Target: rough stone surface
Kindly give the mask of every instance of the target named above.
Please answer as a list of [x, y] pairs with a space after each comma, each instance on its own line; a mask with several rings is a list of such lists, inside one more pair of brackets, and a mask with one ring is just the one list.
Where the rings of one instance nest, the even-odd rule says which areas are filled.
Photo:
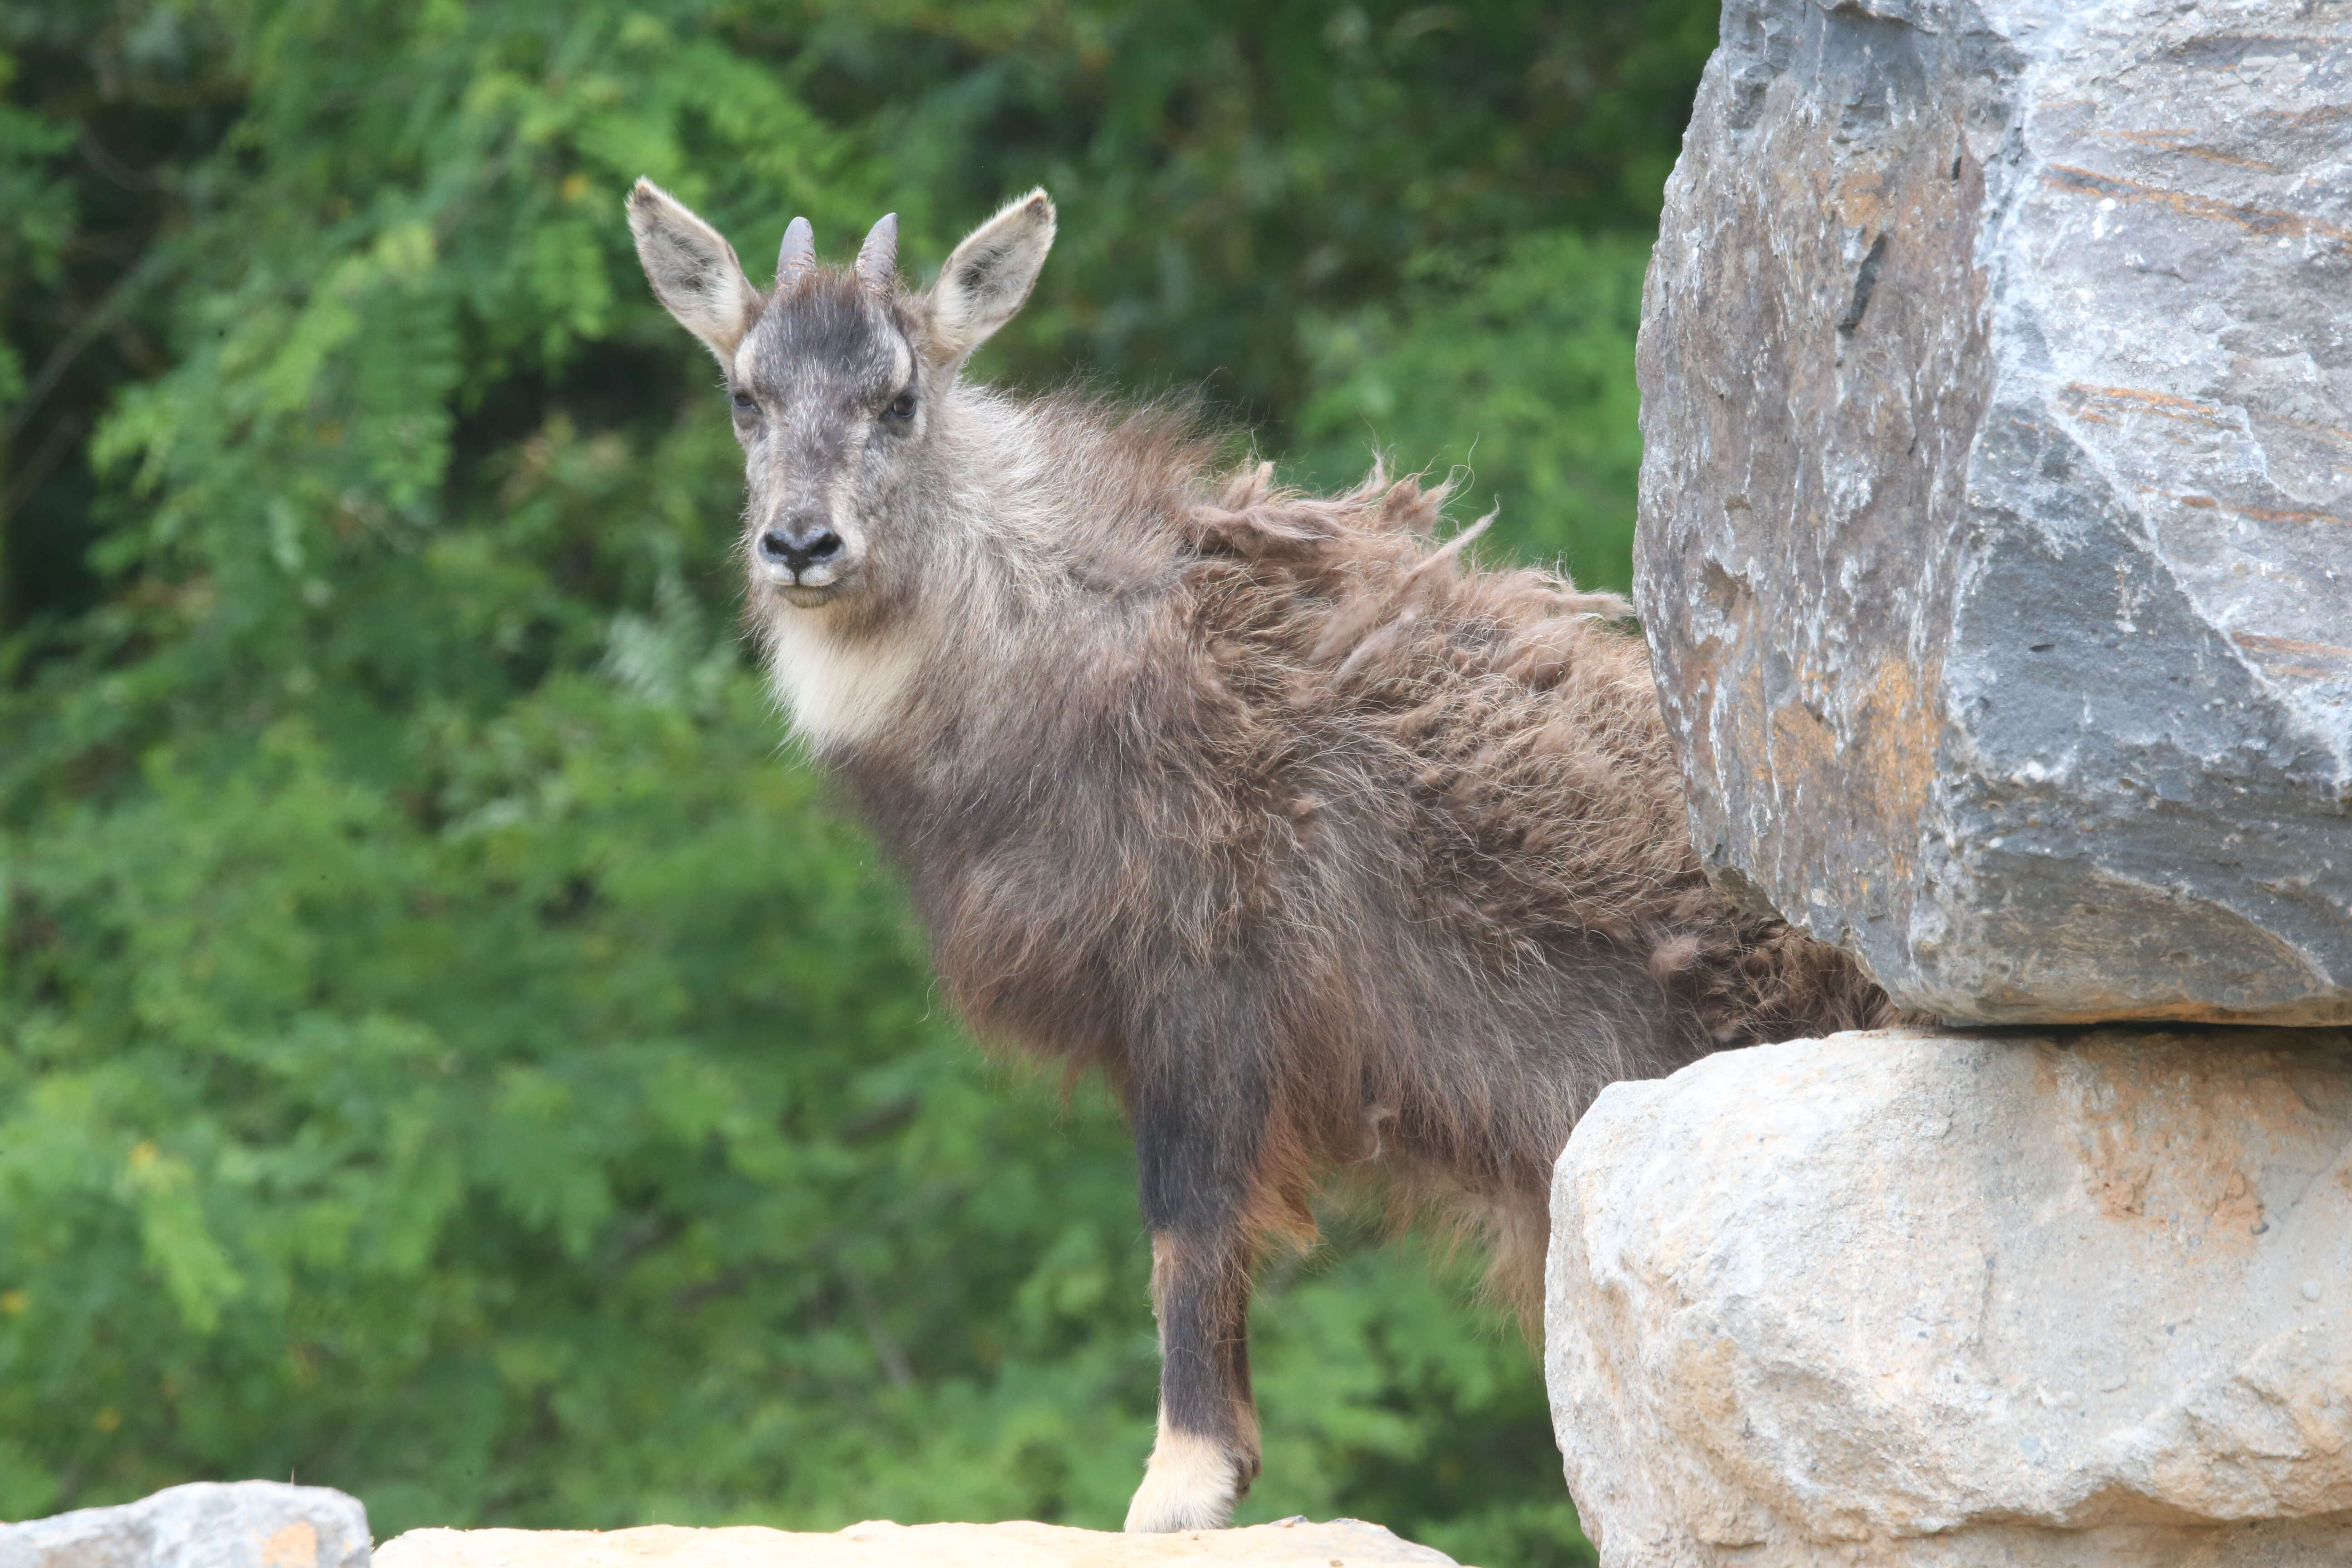
[[1610, 1087], [1577, 1128], [1556, 1168], [1548, 1290], [1547, 1377], [1569, 1484], [1606, 1568], [1794, 1568], [1822, 1563], [1914, 1568], [2307, 1568], [2352, 1563], [2352, 1032], [2192, 1028], [1978, 1035], [1906, 1031], [1841, 1035], [1717, 1055], [1663, 1079]]
[[1297, 1519], [1242, 1529], [1164, 1535], [1125, 1535], [1033, 1523], [900, 1525], [873, 1521], [831, 1534], [789, 1532], [760, 1528], [697, 1529], [650, 1527], [608, 1532], [422, 1530], [398, 1536], [377, 1552], [376, 1568], [1139, 1568], [1179, 1563], [1252, 1564], [1256, 1568], [1385, 1568], [1386, 1564], [1454, 1568], [1451, 1557], [1404, 1541], [1381, 1527], [1351, 1519], [1318, 1523]]
[[1639, 364], [1645, 447], [1635, 592], [1690, 785], [1695, 837], [1724, 884], [1856, 951], [1900, 1002], [1956, 1020], [2027, 1023], [2172, 1017], [2327, 1025], [2352, 1021], [2352, 5], [2343, 0], [1729, 0], [1666, 205], [1645, 298]]
[[199, 1482], [167, 1489], [131, 1504], [83, 1510], [36, 1521], [0, 1526], [0, 1568], [369, 1568], [371, 1540], [364, 1510], [357, 1499], [330, 1489], [255, 1480], [232, 1483]]

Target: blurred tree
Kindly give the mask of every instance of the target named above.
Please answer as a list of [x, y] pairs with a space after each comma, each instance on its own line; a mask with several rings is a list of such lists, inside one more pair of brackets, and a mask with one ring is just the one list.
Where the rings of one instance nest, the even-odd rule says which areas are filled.
[[[294, 1474], [362, 1495], [376, 1525], [1036, 1517], [1115, 1525], [1149, 1441], [1155, 1365], [1126, 1138], [1101, 1097], [989, 1069], [940, 1014], [894, 890], [794, 763], [728, 627], [737, 460], [702, 358], [646, 300], [618, 215], [627, 181], [650, 173], [761, 254], [799, 210], [835, 253], [890, 206], [919, 264], [1010, 193], [1047, 183], [1066, 211], [1048, 284], [982, 374], [1138, 387], [1198, 383], [1307, 478], [1343, 479], [1377, 445], [1411, 465], [1469, 462], [1510, 543], [1622, 584], [1635, 462], [1630, 351], [1642, 257], [1713, 18], [1696, 3], [1346, 6], [543, 0], [0, 0], [0, 1517], [110, 1501], [193, 1477]], [[1268, 1470], [1244, 1517], [1358, 1512], [1486, 1563], [1582, 1562], [1528, 1352], [1472, 1303], [1463, 1267], [1375, 1245], [1342, 1215], [1328, 1248], [1273, 1265], [1257, 1318]]]

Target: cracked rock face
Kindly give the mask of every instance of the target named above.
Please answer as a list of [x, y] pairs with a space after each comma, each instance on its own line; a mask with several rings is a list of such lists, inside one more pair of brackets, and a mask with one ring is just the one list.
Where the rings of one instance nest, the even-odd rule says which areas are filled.
[[1857, 952], [1899, 1002], [1956, 1020], [2032, 1023], [2161, 1017], [2334, 1025], [2352, 1019], [2352, 3], [2283, 0], [2194, 6], [2157, 0], [1730, 0], [1666, 204], [1645, 298], [1639, 361], [1645, 448], [1635, 591], [1688, 782], [1696, 840], [1722, 885]]
[[2062, 1037], [1890, 1031], [1791, 1042], [1710, 1057], [1665, 1079], [1610, 1087], [1578, 1126], [1556, 1168], [1547, 1289], [1546, 1374], [1569, 1484], [1606, 1568], [2312, 1568], [2352, 1561], [2352, 1033], [2337, 1030], [2070, 1031]]

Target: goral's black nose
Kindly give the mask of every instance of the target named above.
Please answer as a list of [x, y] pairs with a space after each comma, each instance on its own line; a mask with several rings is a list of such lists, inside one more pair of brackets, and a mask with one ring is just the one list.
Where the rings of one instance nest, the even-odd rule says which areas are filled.
[[784, 566], [796, 575], [835, 556], [842, 548], [842, 540], [830, 527], [821, 523], [770, 527], [760, 535], [756, 547], [763, 560]]

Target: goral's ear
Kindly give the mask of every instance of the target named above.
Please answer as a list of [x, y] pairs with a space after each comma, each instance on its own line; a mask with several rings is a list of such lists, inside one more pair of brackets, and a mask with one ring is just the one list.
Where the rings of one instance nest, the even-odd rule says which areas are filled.
[[694, 213], [647, 179], [639, 178], [628, 197], [628, 217], [641, 263], [656, 296], [677, 321], [702, 341], [724, 365], [731, 365], [735, 349], [758, 311], [760, 301], [729, 242]]
[[1015, 314], [1025, 300], [1041, 270], [1055, 234], [1055, 210], [1042, 187], [1012, 203], [968, 236], [953, 252], [927, 299], [931, 353], [943, 365], [958, 364]]

